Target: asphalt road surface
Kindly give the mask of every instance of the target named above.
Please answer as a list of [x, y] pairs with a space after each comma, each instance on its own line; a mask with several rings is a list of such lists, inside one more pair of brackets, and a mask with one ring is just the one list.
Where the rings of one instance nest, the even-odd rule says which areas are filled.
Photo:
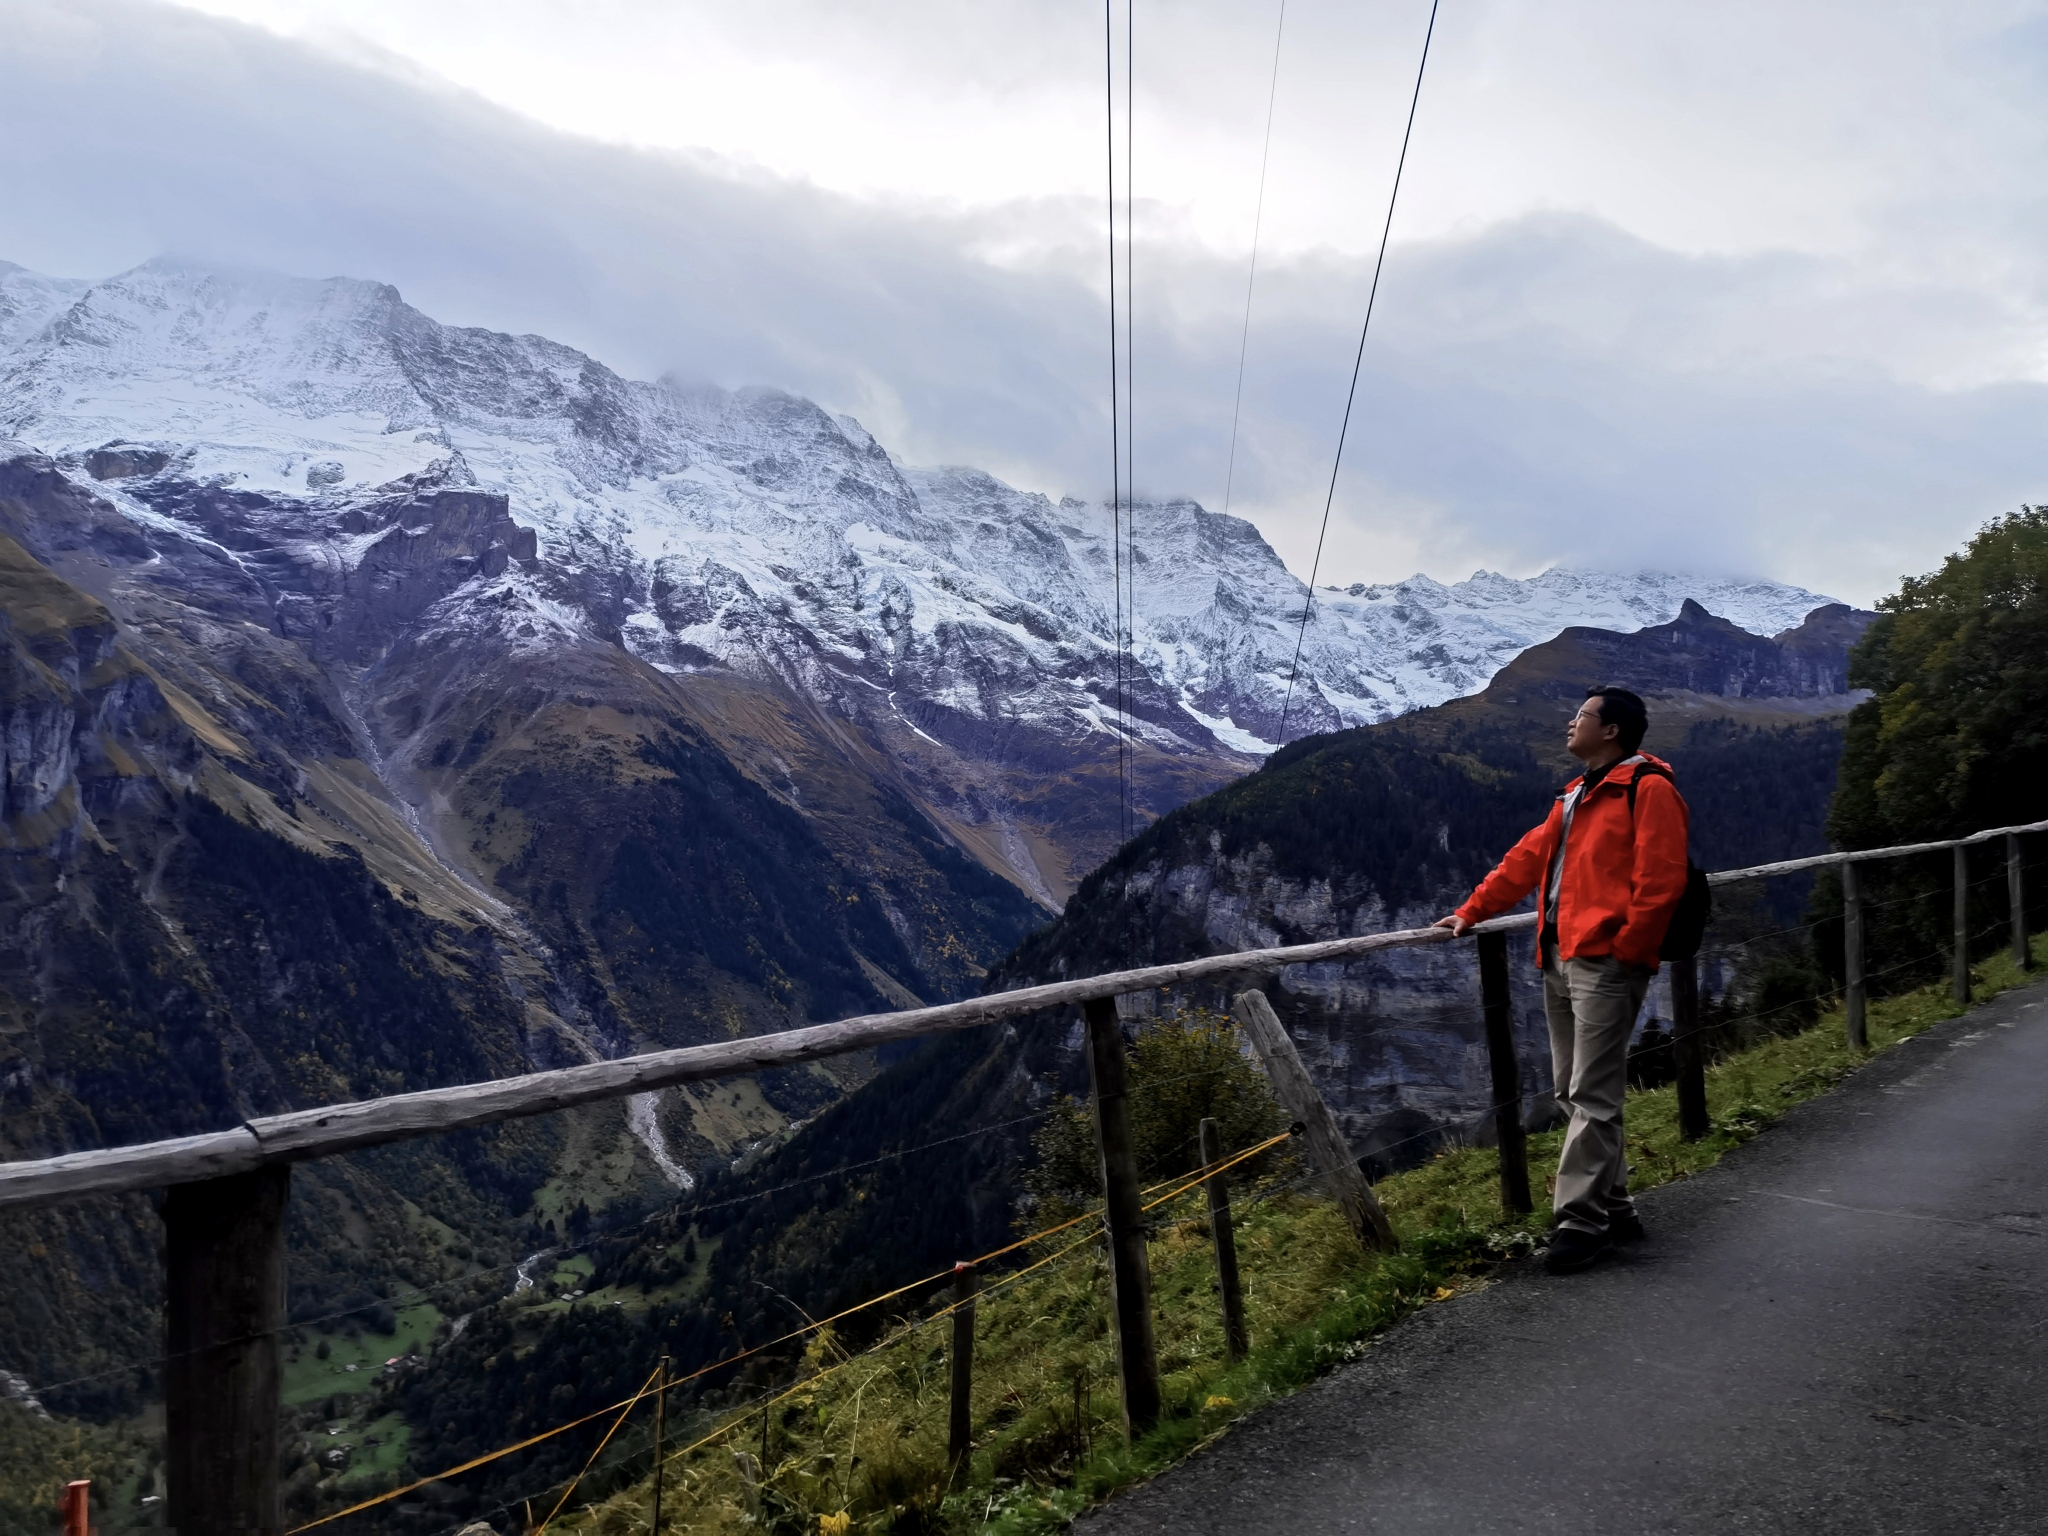
[[1423, 1533], [2048, 1533], [2048, 986], [2021, 988], [1890, 1051], [1702, 1174], [1640, 1198], [1650, 1241], [1579, 1276], [1555, 1278], [1520, 1263], [1482, 1292], [1427, 1309], [1391, 1330], [1358, 1361], [1241, 1424], [1206, 1451], [1075, 1523], [1084, 1536], [1361, 1532]]

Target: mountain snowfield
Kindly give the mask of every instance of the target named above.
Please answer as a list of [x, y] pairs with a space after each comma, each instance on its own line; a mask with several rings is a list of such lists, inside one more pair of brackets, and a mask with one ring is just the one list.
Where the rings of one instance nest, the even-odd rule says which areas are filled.
[[[512, 517], [539, 534], [540, 560], [475, 582], [437, 609], [432, 622], [460, 629], [483, 613], [535, 646], [578, 633], [605, 636], [671, 673], [713, 667], [770, 675], [817, 698], [864, 694], [930, 741], [963, 724], [1029, 720], [1065, 733], [1115, 731], [1110, 513], [1101, 505], [1016, 490], [974, 470], [902, 467], [856, 422], [784, 393], [627, 381], [585, 355], [542, 338], [439, 325], [381, 283], [204, 268], [158, 260], [99, 284], [0, 268], [0, 431], [56, 457], [82, 479], [93, 451], [124, 443], [165, 456], [155, 475], [263, 496], [299, 539], [345, 569], [378, 534], [344, 531], [348, 502], [397, 481], [472, 485], [506, 494]], [[1555, 568], [1526, 581], [1484, 572], [1450, 586], [1427, 578], [1317, 591], [1285, 735], [1363, 724], [1475, 691], [1519, 651], [1574, 624], [1627, 630], [1671, 620], [1687, 596], [1754, 632], [1782, 631], [1831, 598], [1782, 584]], [[1275, 746], [1306, 589], [1249, 523], [1178, 500], [1136, 507], [1134, 730], [1158, 749], [1261, 754]], [[138, 517], [162, 516], [162, 498], [116, 483], [102, 488]]]

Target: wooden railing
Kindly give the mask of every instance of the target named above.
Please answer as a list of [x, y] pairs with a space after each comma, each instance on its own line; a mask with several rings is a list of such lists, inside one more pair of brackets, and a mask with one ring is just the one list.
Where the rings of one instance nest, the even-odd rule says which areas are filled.
[[[282, 1528], [278, 1490], [286, 1203], [291, 1163], [695, 1082], [748, 1074], [1078, 1004], [1083, 1008], [1105, 1199], [1126, 1417], [1133, 1430], [1148, 1428], [1158, 1410], [1144, 1229], [1124, 1091], [1125, 1049], [1116, 998], [1200, 980], [1268, 975], [1293, 966], [1345, 961], [1386, 949], [1459, 942], [1448, 929], [1429, 927], [1277, 948], [1234, 952], [1008, 991], [963, 1002], [852, 1018], [768, 1035], [253, 1119], [228, 1131], [0, 1165], [0, 1210], [69, 1202], [90, 1196], [166, 1188], [166, 1465], [169, 1523], [179, 1531], [276, 1533]], [[1953, 987], [1958, 1003], [1970, 1000], [1967, 849], [2003, 837], [2014, 961], [2028, 965], [2020, 836], [2048, 830], [2043, 821], [1947, 841], [1835, 853], [1710, 874], [1717, 887], [1837, 865], [1843, 870], [1847, 1038], [1863, 1048], [1866, 993], [1859, 863], [1951, 850], [1954, 863]], [[1520, 1073], [1512, 1032], [1507, 934], [1535, 924], [1524, 914], [1491, 920], [1469, 931], [1477, 941], [1503, 1204], [1514, 1215], [1532, 1210], [1524, 1147]], [[1305, 1074], [1287, 1107], [1307, 1124], [1309, 1149], [1367, 1244], [1384, 1246], [1392, 1236]], [[1689, 1138], [1707, 1134], [1704, 1043], [1699, 1032], [1697, 966], [1688, 960], [1670, 968], [1680, 1127]], [[1267, 1009], [1245, 1020], [1270, 1068], [1294, 1052]]]

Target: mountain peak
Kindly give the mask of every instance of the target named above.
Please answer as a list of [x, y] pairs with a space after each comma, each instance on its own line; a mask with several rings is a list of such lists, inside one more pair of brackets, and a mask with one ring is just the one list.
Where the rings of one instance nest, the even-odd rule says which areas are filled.
[[[548, 599], [659, 669], [717, 668], [780, 679], [808, 696], [923, 698], [976, 735], [1018, 718], [1068, 740], [1116, 738], [1117, 662], [1112, 514], [1100, 504], [1018, 491], [980, 470], [903, 468], [858, 422], [783, 390], [634, 382], [558, 342], [440, 325], [383, 283], [340, 276], [313, 280], [163, 257], [101, 283], [71, 283], [0, 270], [0, 430], [79, 468], [109, 444], [144, 443], [166, 455], [161, 475], [124, 477], [124, 493], [172, 514], [173, 483], [262, 498], [279, 537], [324, 542], [337, 505], [427, 476], [464, 481], [505, 497], [513, 519], [537, 532]], [[1140, 504], [1128, 652], [1140, 675], [1134, 731], [1167, 756], [1265, 754], [1278, 739], [1376, 721], [1478, 690], [1518, 652], [1575, 624], [1631, 630], [1693, 616], [1688, 602], [1762, 634], [1792, 628], [1828, 598], [1779, 584], [1552, 568], [1524, 580], [1481, 569], [1460, 583], [1427, 577], [1317, 591], [1302, 632], [1306, 590], [1252, 523], [1173, 497]]]

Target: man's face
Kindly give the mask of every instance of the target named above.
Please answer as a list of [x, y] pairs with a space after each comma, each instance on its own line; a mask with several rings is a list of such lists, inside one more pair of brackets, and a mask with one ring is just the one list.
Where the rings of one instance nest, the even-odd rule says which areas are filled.
[[1619, 726], [1602, 724], [1600, 717], [1600, 699], [1595, 698], [1586, 700], [1568, 724], [1567, 751], [1578, 760], [1591, 763], [1613, 755], [1618, 750]]

